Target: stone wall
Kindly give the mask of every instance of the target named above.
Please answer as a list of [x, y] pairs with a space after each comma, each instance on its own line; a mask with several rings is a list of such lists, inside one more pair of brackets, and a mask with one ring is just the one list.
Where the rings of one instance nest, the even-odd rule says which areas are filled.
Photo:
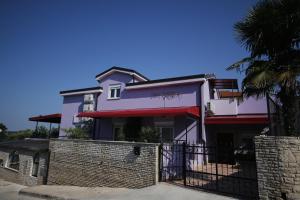
[[294, 197], [300, 198], [300, 139], [295, 137], [266, 136], [256, 136], [255, 139], [256, 156], [258, 181], [259, 195], [260, 199], [294, 199]]
[[[45, 184], [46, 182], [47, 170], [47, 166], [48, 152], [40, 152], [40, 160], [39, 164], [38, 175], [37, 177], [31, 176], [32, 172], [33, 160], [33, 158], [36, 152], [35, 151], [27, 150], [13, 149], [15, 148], [8, 149], [0, 148], [0, 159], [2, 163], [0, 166], [0, 178], [1, 178], [8, 181], [20, 184], [29, 186]], [[12, 169], [8, 167], [8, 163], [9, 155], [13, 150], [17, 150], [19, 154], [19, 170]]]
[[[51, 139], [50, 144], [50, 160], [49, 167], [48, 184], [58, 184], [82, 186], [101, 186], [116, 187], [139, 188], [154, 185], [158, 180], [158, 144], [137, 143], [125, 142], [98, 141], [92, 140], [73, 140]], [[140, 148], [140, 155], [136, 155], [134, 151], [135, 146]]]

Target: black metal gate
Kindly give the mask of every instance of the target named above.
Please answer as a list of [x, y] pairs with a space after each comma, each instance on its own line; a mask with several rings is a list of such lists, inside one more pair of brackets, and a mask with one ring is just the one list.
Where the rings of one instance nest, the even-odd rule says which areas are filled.
[[214, 146], [208, 146], [197, 144], [187, 144], [183, 143], [162, 144], [160, 150], [160, 180], [163, 181], [179, 184], [186, 186], [228, 194], [245, 198], [254, 199], [258, 198], [257, 180], [255, 156], [255, 151], [252, 149], [231, 149]]

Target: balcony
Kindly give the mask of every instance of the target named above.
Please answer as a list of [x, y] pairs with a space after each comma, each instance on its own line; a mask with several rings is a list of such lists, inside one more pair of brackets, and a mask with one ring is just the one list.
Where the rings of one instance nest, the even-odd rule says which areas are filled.
[[235, 99], [211, 99], [209, 103], [208, 101], [207, 107], [209, 111], [210, 109], [214, 114], [215, 115], [237, 115], [238, 113], [238, 101]]
[[212, 111], [214, 115], [233, 115], [254, 114], [266, 114], [267, 112], [267, 105], [266, 100], [265, 98], [259, 99], [254, 98], [256, 97], [248, 97], [250, 98], [245, 98], [242, 100], [238, 100], [237, 98], [217, 99], [211, 99], [207, 104], [207, 109]]

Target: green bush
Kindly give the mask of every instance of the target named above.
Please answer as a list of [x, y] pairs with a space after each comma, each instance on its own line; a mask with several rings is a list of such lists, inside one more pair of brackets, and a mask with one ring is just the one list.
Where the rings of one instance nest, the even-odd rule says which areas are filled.
[[89, 139], [89, 135], [85, 130], [80, 127], [74, 127], [76, 128], [72, 128], [64, 129], [64, 132], [66, 132], [67, 137], [71, 139]]
[[25, 130], [18, 131], [14, 133], [8, 134], [7, 137], [8, 140], [21, 140], [25, 138], [29, 138], [32, 137], [33, 131], [29, 129]]
[[53, 138], [58, 138], [59, 136], [59, 129], [57, 128], [52, 128], [51, 130], [50, 137]]
[[140, 133], [139, 131], [139, 136], [138, 141], [141, 142], [146, 142], [155, 143], [159, 142], [160, 136], [159, 132], [153, 127], [147, 126], [143, 127], [142, 126]]
[[44, 126], [38, 126], [40, 127], [36, 127], [38, 128], [33, 132], [31, 137], [34, 138], [48, 138], [49, 130]]
[[92, 131], [93, 124], [93, 120], [89, 120], [84, 122], [80, 125], [80, 127], [71, 128], [65, 129], [64, 130], [66, 133], [68, 138], [73, 139], [89, 139]]

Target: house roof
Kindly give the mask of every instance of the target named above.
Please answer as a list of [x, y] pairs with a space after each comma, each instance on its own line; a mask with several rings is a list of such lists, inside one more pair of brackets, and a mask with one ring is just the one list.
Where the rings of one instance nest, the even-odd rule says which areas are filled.
[[70, 90], [60, 91], [60, 95], [64, 96], [71, 95], [81, 94], [92, 93], [98, 93], [103, 91], [103, 88], [99, 86], [95, 87], [91, 87], [87, 88], [75, 89]]
[[93, 118], [118, 117], [140, 117], [145, 116], [143, 117], [164, 116], [171, 116], [186, 115], [190, 115], [195, 117], [199, 117], [200, 115], [200, 108], [196, 106], [191, 106], [193, 107], [177, 107], [161, 108], [157, 108], [137, 109], [115, 110], [100, 111], [88, 112], [82, 112], [78, 114], [78, 117], [89, 117]]
[[60, 123], [61, 121], [61, 114], [59, 113], [55, 113], [57, 114], [42, 115], [31, 117], [30, 116], [29, 121], [43, 122], [54, 123]]
[[49, 148], [49, 140], [47, 139], [39, 139], [27, 138], [29, 139], [11, 141], [5, 142], [1, 142], [0, 144], [0, 148], [11, 149], [22, 149], [36, 151], [41, 151], [48, 150]]
[[130, 89], [131, 88], [138, 88], [156, 86], [156, 85], [158, 86], [162, 84], [167, 84], [167, 83], [171, 85], [175, 84], [179, 84], [191, 82], [202, 81], [202, 79], [206, 77], [206, 74], [198, 74], [196, 75], [185, 76], [159, 79], [153, 80], [141, 82], [129, 83], [126, 84], [126, 88]]
[[129, 74], [135, 76], [142, 81], [148, 81], [149, 79], [142, 74], [132, 69], [120, 67], [118, 67], [114, 66], [110, 68], [95, 76], [96, 80], [99, 80], [115, 72], [117, 72]]

